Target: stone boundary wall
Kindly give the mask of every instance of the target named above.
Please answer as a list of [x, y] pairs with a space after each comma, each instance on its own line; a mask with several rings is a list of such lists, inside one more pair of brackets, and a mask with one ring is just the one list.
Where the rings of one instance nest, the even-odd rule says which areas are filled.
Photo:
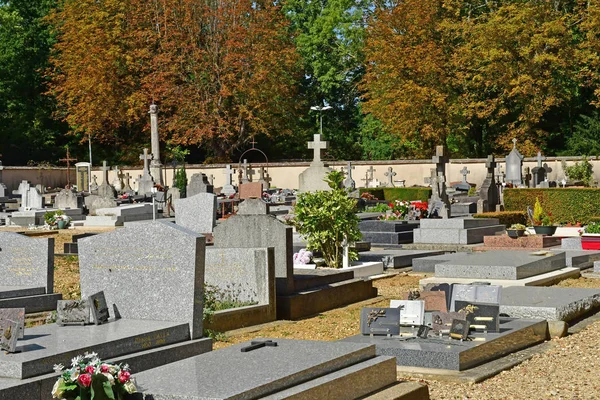
[[[429, 160], [379, 160], [377, 161], [351, 161], [354, 168], [352, 175], [358, 187], [364, 186], [363, 178], [371, 165], [375, 169], [374, 177], [382, 183], [388, 181], [384, 174], [390, 166], [396, 172], [395, 181], [404, 180], [406, 186], [420, 185], [425, 187], [424, 178], [430, 175], [430, 169], [436, 166]], [[2, 181], [8, 186], [8, 194], [17, 189], [21, 180], [29, 180], [32, 185], [41, 184], [52, 187], [61, 187], [66, 185], [66, 167], [29, 167], [5, 166], [2, 175]], [[256, 171], [254, 179], [258, 178], [258, 169], [261, 166], [267, 167], [272, 180], [270, 186], [284, 188], [298, 188], [298, 176], [309, 166], [310, 162], [294, 161], [292, 162], [254, 163], [250, 164]], [[456, 182], [462, 180], [461, 170], [465, 165], [470, 172], [466, 180], [480, 187], [486, 175], [485, 159], [451, 159], [446, 170], [447, 182]], [[214, 177], [214, 187], [221, 187], [225, 181], [224, 171], [226, 164], [205, 165], [201, 164], [186, 164], [188, 179], [195, 173], [201, 172]], [[578, 157], [549, 157], [543, 162], [553, 169], [549, 174], [549, 180], [560, 180], [565, 176], [561, 164], [561, 160], [566, 160], [569, 166], [582, 159]], [[121, 166], [123, 173], [129, 173], [131, 177], [131, 186], [136, 190], [137, 184], [134, 179], [142, 174], [142, 166]], [[594, 179], [600, 180], [600, 157], [591, 157], [590, 161], [594, 170]], [[173, 176], [173, 168], [169, 166], [163, 170], [165, 182], [168, 186], [172, 186]], [[339, 170], [347, 165], [347, 161], [325, 161], [333, 169]], [[102, 172], [99, 166], [95, 166], [91, 174], [97, 176], [98, 185], [102, 183]], [[524, 167], [528, 166], [532, 170], [537, 164], [535, 158], [524, 158]], [[497, 158], [497, 162], [502, 165], [502, 170], [506, 172], [504, 158]], [[115, 180], [115, 173], [112, 169], [109, 173], [109, 182]], [[76, 182], [75, 169], [71, 168], [71, 181]], [[238, 163], [231, 163], [233, 168], [237, 168]], [[237, 173], [232, 180], [237, 183]]]

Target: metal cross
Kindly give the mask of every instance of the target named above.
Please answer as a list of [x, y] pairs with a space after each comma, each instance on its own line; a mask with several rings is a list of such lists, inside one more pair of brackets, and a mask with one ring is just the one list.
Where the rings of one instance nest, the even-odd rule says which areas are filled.
[[73, 161], [77, 161], [76, 157], [75, 159], [70, 157], [69, 147], [67, 145], [66, 150], [66, 158], [59, 159], [59, 161], [66, 162], [67, 166], [67, 187], [65, 188], [69, 189], [71, 188], [70, 179], [70, 162]]

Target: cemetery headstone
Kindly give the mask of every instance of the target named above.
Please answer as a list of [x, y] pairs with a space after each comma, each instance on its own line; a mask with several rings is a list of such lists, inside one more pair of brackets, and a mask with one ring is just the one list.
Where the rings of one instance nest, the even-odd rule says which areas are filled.
[[197, 233], [211, 233], [216, 225], [217, 197], [211, 193], [199, 193], [193, 196], [175, 200], [174, 204], [176, 224]]
[[225, 183], [221, 190], [221, 193], [227, 196], [228, 196], [232, 195], [236, 193], [236, 189], [233, 187], [232, 182], [232, 176], [234, 172], [231, 167], [231, 165], [227, 165], [224, 171], [225, 177]]
[[19, 339], [24, 339], [25, 311], [25, 308], [4, 308], [0, 310], [0, 326], [3, 320], [10, 320], [19, 322], [19, 330], [17, 335]]
[[[436, 165], [435, 172], [435, 179], [433, 179], [433, 172], [432, 174], [432, 178], [430, 179], [432, 188], [432, 196], [429, 202], [434, 203], [440, 200], [445, 206], [440, 209], [438, 216], [444, 218], [450, 218], [451, 214], [449, 198], [446, 192], [446, 179], [445, 175], [446, 163], [450, 160], [445, 152], [444, 146], [436, 146], [436, 155], [432, 157], [432, 162]], [[434, 189], [434, 185], [437, 187]]]
[[460, 172], [462, 176], [462, 181], [454, 186], [454, 188], [460, 191], [464, 191], [468, 192], [470, 190], [471, 186], [467, 181], [467, 175], [471, 173], [465, 165], [461, 170]]
[[70, 162], [73, 161], [77, 161], [76, 157], [75, 159], [70, 157], [69, 147], [67, 145], [66, 150], [66, 157], [58, 160], [67, 164], [67, 184], [66, 189], [71, 189], [71, 183]]
[[524, 175], [523, 177], [524, 181], [524, 185], [527, 187], [532, 187], [532, 176], [529, 167], [525, 167], [524, 170]]
[[138, 179], [138, 195], [151, 195], [155, 183], [150, 173], [149, 168], [149, 161], [153, 159], [154, 154], [148, 154], [148, 148], [143, 148], [143, 154], [140, 155], [139, 159], [144, 161], [142, 177]]
[[114, 166], [114, 170], [115, 176], [111, 184], [115, 189], [117, 193], [122, 193], [122, 190], [124, 186], [123, 180], [123, 176], [119, 168], [119, 166]]
[[299, 177], [299, 190], [302, 192], [316, 191], [317, 190], [331, 191], [331, 189], [324, 179], [331, 169], [325, 166], [321, 159], [321, 150], [325, 150], [329, 147], [329, 143], [326, 141], [321, 141], [321, 134], [315, 134], [313, 141], [308, 143], [308, 148], [314, 150], [313, 159], [309, 167], [309, 168], [302, 172]]
[[266, 171], [265, 167], [261, 166], [259, 169], [259, 178], [258, 182], [262, 184], [262, 187], [266, 190], [270, 188], [270, 183], [272, 179], [270, 177], [268, 173], [268, 171]]
[[396, 172], [393, 172], [393, 168], [392, 167], [388, 167], [388, 171], [383, 174], [387, 177], [388, 180], [386, 186], [390, 187], [394, 187], [395, 186], [393, 180], [394, 176], [398, 175], [397, 174]]
[[88, 297], [88, 303], [91, 310], [92, 320], [95, 325], [100, 325], [108, 322], [109, 316], [109, 312], [108, 307], [105, 296], [103, 291], [93, 294]]
[[366, 335], [398, 335], [400, 332], [400, 320], [401, 310], [398, 308], [364, 308], [361, 310], [360, 323], [361, 334]]
[[483, 210], [478, 209], [478, 213], [487, 212], [495, 212], [496, 206], [499, 202], [498, 189], [495, 183], [494, 175], [494, 171], [497, 165], [495, 159], [493, 155], [489, 155], [487, 159], [486, 164], [487, 172], [486, 177], [481, 187], [480, 192], [480, 198], [483, 202]]
[[520, 153], [516, 147], [517, 139], [513, 137], [513, 148], [505, 160], [506, 168], [506, 177], [505, 179], [507, 183], [511, 183], [515, 186], [521, 186], [523, 182], [522, 171], [523, 160], [524, 156]]
[[450, 311], [457, 311], [455, 303], [458, 301], [467, 301], [481, 303], [492, 303], [499, 304], [502, 292], [502, 287], [498, 285], [474, 285], [454, 284], [452, 287], [451, 302]]
[[68, 326], [77, 325], [82, 326], [90, 323], [90, 309], [88, 301], [84, 299], [85, 300], [58, 300], [57, 305], [56, 323], [60, 326]]
[[249, 168], [248, 164], [247, 159], [244, 159], [244, 162], [238, 166], [238, 171], [240, 171], [241, 175], [241, 179], [239, 183], [241, 184], [250, 182], [248, 174], [248, 168]]
[[77, 196], [75, 192], [70, 189], [62, 189], [56, 197], [54, 204], [55, 208], [64, 209], [74, 209], [81, 208], [82, 204], [81, 199], [82, 198]]
[[350, 190], [353, 191], [356, 187], [356, 183], [353, 179], [352, 174], [352, 170], [356, 168], [355, 167], [351, 165], [351, 161], [348, 161], [347, 164], [346, 178], [343, 182], [345, 188]]
[[100, 197], [108, 199], [114, 199], [116, 196], [116, 192], [114, 188], [108, 182], [108, 172], [110, 168], [107, 165], [106, 161], [103, 161], [103, 166], [100, 168], [103, 172], [103, 180], [102, 184], [98, 187], [97, 192]]
[[192, 339], [202, 337], [205, 238], [200, 235], [169, 222], [157, 221], [140, 224], [132, 224], [113, 231], [78, 240], [79, 254], [81, 293], [82, 299], [103, 290], [109, 307], [116, 307], [123, 320], [132, 319], [189, 323]]
[[80, 162], [75, 164], [76, 174], [76, 178], [77, 190], [81, 192], [90, 192], [90, 182], [91, 168], [91, 164], [87, 162]]
[[191, 197], [199, 193], [214, 193], [214, 188], [209, 182], [207, 176], [203, 173], [196, 173], [191, 176], [189, 183], [186, 188], [186, 197]]
[[129, 173], [125, 173], [124, 186], [122, 191], [128, 195], [131, 196], [135, 195], [135, 192], [131, 186], [130, 183], [131, 178]]
[[94, 176], [92, 176], [92, 181], [90, 185], [90, 193], [95, 194], [97, 195], [98, 193], [99, 186], [97, 183], [97, 178], [94, 174]]

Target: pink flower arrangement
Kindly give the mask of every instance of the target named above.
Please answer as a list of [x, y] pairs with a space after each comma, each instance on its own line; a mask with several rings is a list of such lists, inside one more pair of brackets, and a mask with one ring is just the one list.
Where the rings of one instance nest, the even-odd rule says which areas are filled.
[[[128, 365], [114, 364], [105, 363], [101, 361], [96, 353], [85, 353], [85, 356], [78, 356], [72, 359], [72, 363], [71, 368], [66, 368], [59, 364], [54, 366], [55, 371], [62, 373], [52, 389], [52, 398], [57, 399], [74, 400], [79, 399], [102, 400], [121, 399], [124, 395], [133, 393], [137, 390], [131, 375]], [[92, 385], [104, 387], [102, 391], [92, 391]], [[109, 396], [112, 390], [113, 396]]]

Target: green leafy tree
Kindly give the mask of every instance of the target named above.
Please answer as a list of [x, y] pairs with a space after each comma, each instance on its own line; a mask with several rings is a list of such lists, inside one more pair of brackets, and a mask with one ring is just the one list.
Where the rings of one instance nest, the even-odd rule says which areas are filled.
[[[298, 197], [294, 211], [295, 215], [293, 223], [297, 231], [307, 239], [309, 250], [322, 251], [327, 266], [334, 268], [341, 268], [343, 260], [342, 258], [343, 252], [342, 244], [345, 238], [350, 243], [361, 239], [361, 234], [358, 225], [359, 220], [356, 214], [357, 199], [349, 198], [346, 190], [342, 188], [343, 174], [338, 171], [332, 171], [325, 179], [333, 191], [321, 191], [301, 193]], [[356, 259], [356, 254], [351, 254], [351, 259]]]

